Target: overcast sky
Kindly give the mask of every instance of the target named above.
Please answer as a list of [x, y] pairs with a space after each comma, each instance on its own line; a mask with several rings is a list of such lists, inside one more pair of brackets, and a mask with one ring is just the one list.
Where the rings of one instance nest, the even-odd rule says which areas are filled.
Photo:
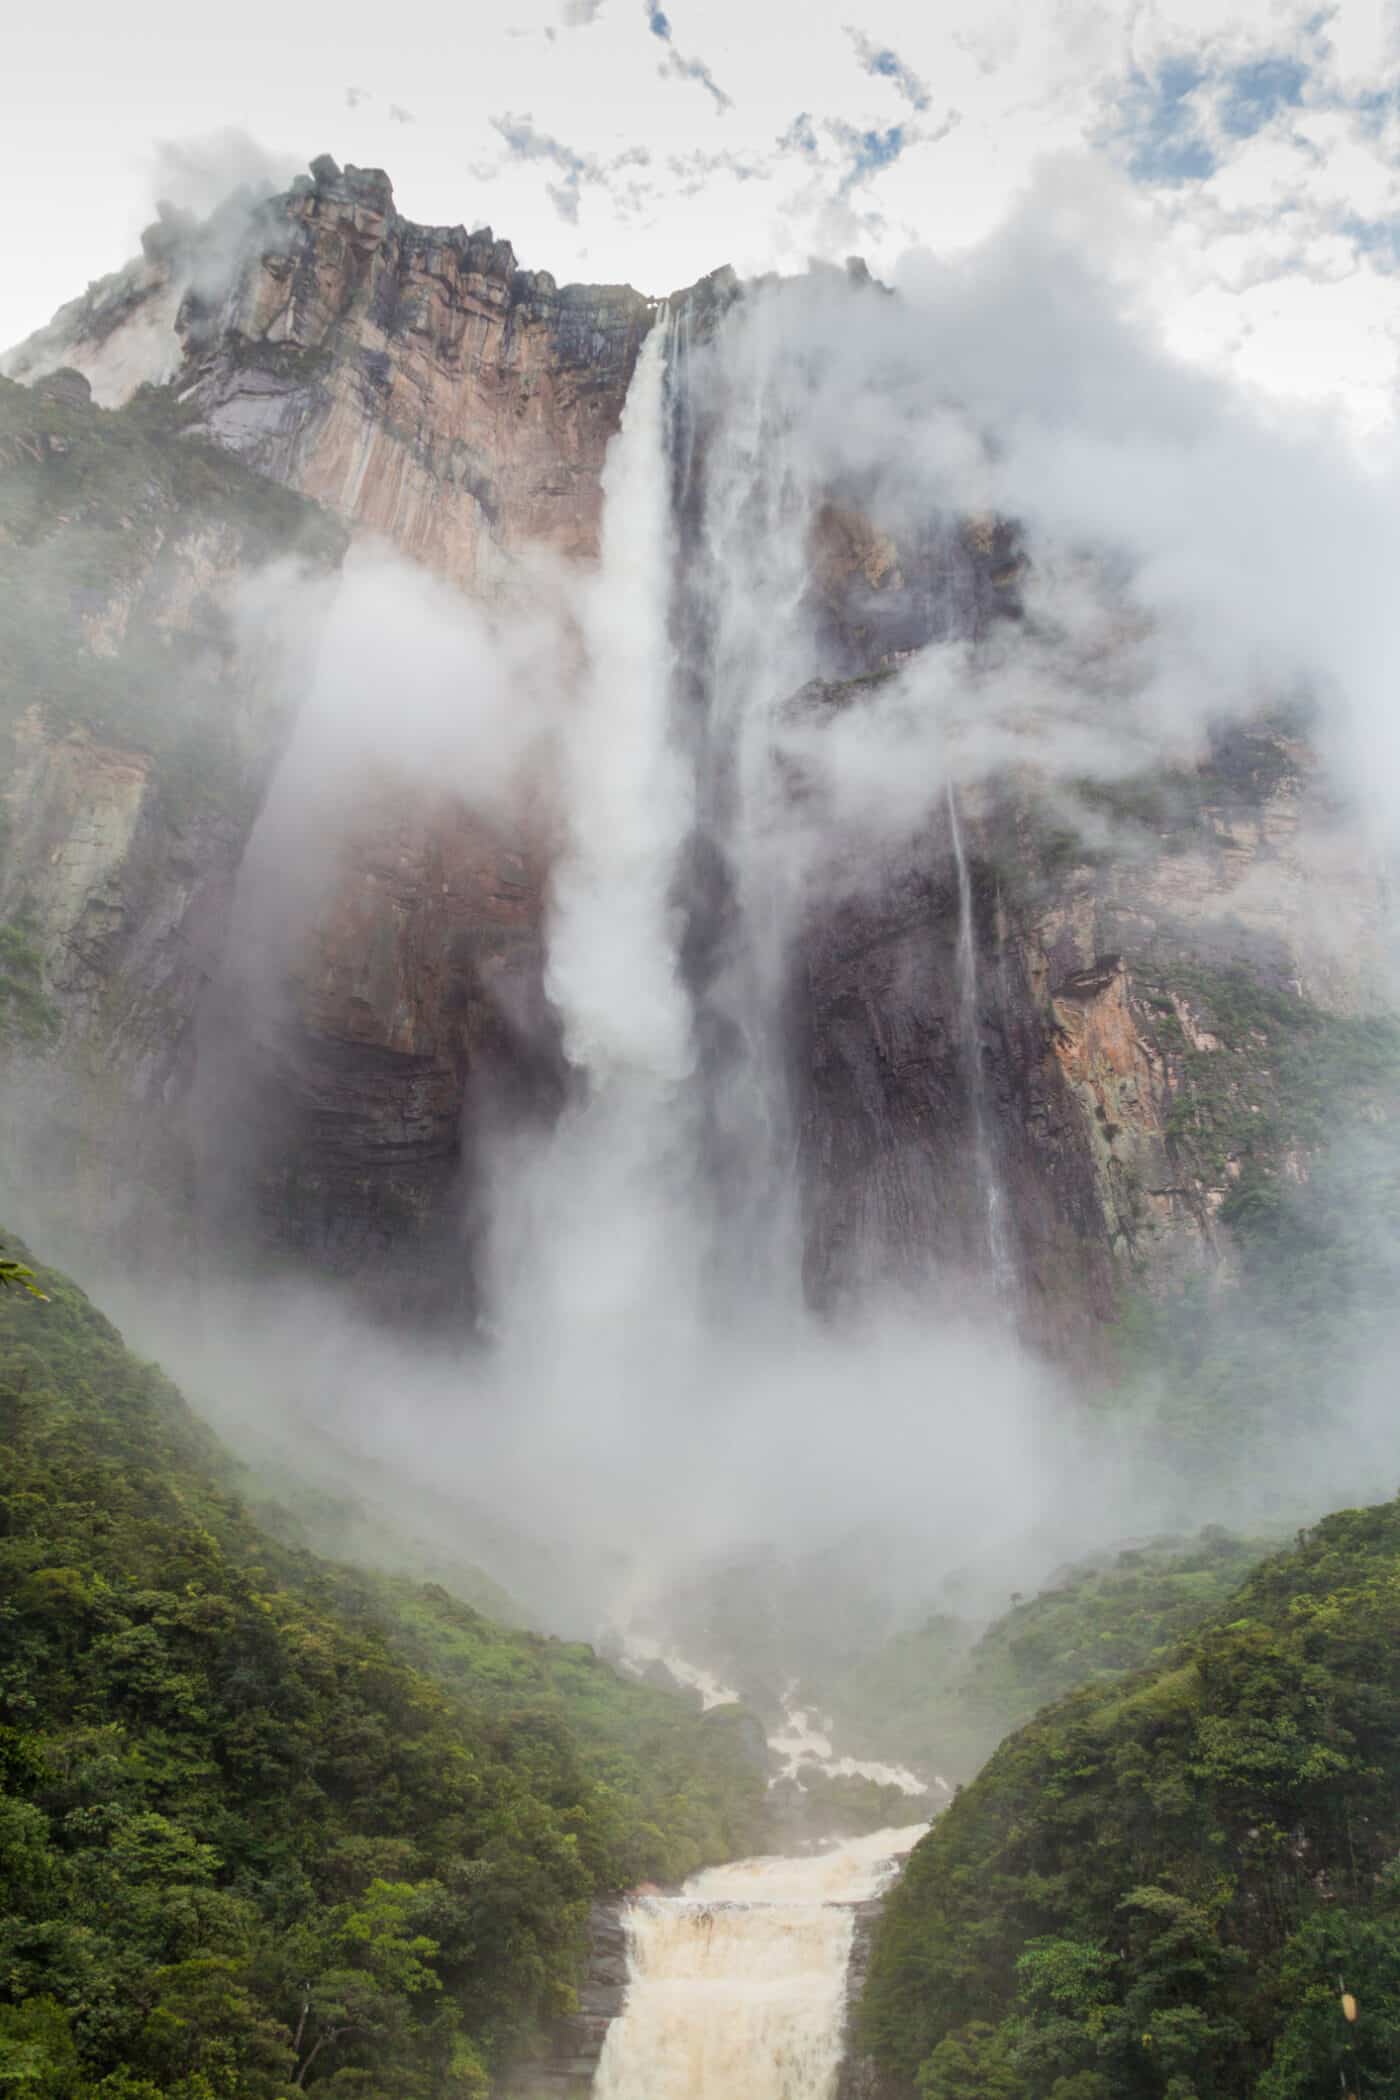
[[1390, 420], [1400, 330], [1400, 7], [1377, 0], [1248, 0], [1224, 14], [1216, 1], [880, 0], [862, 11], [839, 0], [434, 0], [390, 8], [381, 0], [246, 0], [207, 11], [182, 0], [70, 1], [8, 24], [0, 96], [0, 164], [12, 232], [0, 284], [0, 345], [15, 342], [88, 282], [123, 262], [162, 190], [206, 203], [229, 165], [216, 134], [244, 133], [289, 171], [319, 152], [390, 171], [401, 211], [425, 222], [493, 225], [529, 267], [663, 293], [728, 260], [745, 271], [861, 251], [878, 271], [914, 243], [948, 254], [984, 236], [1034, 181], [1045, 155], [1079, 155], [1142, 221], [1141, 264], [1174, 345], [1285, 394], [1342, 401], [1362, 429]]

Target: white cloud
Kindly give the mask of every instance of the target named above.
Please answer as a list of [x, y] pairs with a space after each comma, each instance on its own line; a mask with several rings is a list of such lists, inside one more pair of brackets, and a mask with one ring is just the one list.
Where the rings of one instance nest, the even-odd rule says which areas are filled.
[[[221, 42], [191, 57], [152, 11], [134, 23], [91, 12], [82, 80], [73, 77], [65, 22], [30, 13], [11, 38], [11, 102], [0, 130], [0, 177], [24, 200], [0, 299], [0, 342], [18, 339], [89, 279], [127, 258], [153, 202], [148, 140], [246, 126], [298, 165], [315, 151], [391, 169], [401, 210], [429, 223], [473, 222], [489, 177], [492, 221], [528, 266], [666, 292], [727, 261], [749, 272], [860, 248], [885, 273], [910, 242], [964, 251], [1013, 211], [1045, 154], [1085, 151], [1119, 166], [1142, 149], [1163, 67], [1187, 65], [1191, 84], [1156, 117], [1198, 141], [1204, 178], [1148, 184], [1169, 262], [1155, 302], [1179, 347], [1288, 395], [1345, 396], [1362, 428], [1389, 417], [1400, 285], [1385, 229], [1400, 208], [1396, 122], [1384, 105], [1400, 74], [1393, 8], [1350, 0], [1319, 16], [1312, 0], [1240, 0], [1223, 20], [1212, 0], [1072, 0], [1044, 9], [956, 0], [934, 11], [896, 0], [852, 31], [849, 6], [724, 0], [659, 7], [633, 0], [516, 0], [505, 23], [432, 6], [390, 25], [365, 4], [310, 0], [291, 22], [268, 0], [250, 0]], [[490, 120], [504, 110], [530, 110], [535, 131], [569, 159], [516, 154], [500, 166]], [[860, 156], [835, 141], [884, 137], [926, 92], [895, 152], [877, 150], [852, 205], [850, 178]], [[591, 178], [635, 151], [651, 154], [645, 183]], [[801, 117], [818, 152], [779, 148]], [[344, 80], [377, 83], [348, 107]], [[275, 32], [281, 59], [270, 73], [261, 55]]]

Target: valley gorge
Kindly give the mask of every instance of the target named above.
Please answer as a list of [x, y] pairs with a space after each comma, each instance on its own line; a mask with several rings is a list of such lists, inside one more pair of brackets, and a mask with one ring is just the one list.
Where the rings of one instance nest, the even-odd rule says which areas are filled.
[[[525, 270], [494, 232], [404, 219], [385, 173], [318, 158], [284, 190], [239, 193], [204, 220], [164, 206], [134, 259], [0, 359], [0, 1178], [19, 1269], [0, 1293], [0, 1422], [17, 1467], [0, 1509], [16, 1692], [0, 1723], [0, 1858], [23, 1899], [0, 1932], [0, 2045], [59, 2068], [31, 2100], [488, 2100], [1298, 2100], [1283, 2075], [1329, 1961], [1390, 2002], [1393, 1505], [1317, 1521], [1389, 1464], [1399, 1042], [1388, 841], [1365, 823], [1324, 678], [1219, 637], [1247, 558], [1190, 608], [1162, 552], [1055, 515], [1034, 472], [1013, 505], [1015, 443], [951, 401], [924, 309], [852, 260], [744, 281], [728, 266], [662, 297]], [[53, 1259], [120, 1313], [123, 1340]]]

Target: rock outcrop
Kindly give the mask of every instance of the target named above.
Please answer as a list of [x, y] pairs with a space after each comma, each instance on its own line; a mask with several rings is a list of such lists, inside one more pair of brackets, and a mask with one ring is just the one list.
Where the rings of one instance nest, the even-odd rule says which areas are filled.
[[42, 1156], [42, 1178], [66, 1224], [105, 1237], [141, 1213], [153, 1186], [169, 1201], [169, 1234], [189, 1244], [191, 1134], [179, 1111], [193, 1077], [195, 1016], [224, 956], [232, 897], [250, 828], [290, 728], [295, 699], [287, 661], [240, 637], [239, 598], [245, 579], [263, 565], [293, 556], [319, 572], [337, 561], [344, 536], [313, 507], [207, 447], [175, 444], [164, 406], [114, 419], [91, 406], [84, 381], [58, 372], [32, 391], [0, 380], [0, 841], [0, 922], [13, 954], [32, 949], [43, 979], [43, 1011], [20, 1011], [0, 978], [0, 1031], [12, 1053], [6, 1164], [23, 1176], [33, 1146]]
[[514, 2068], [505, 2088], [511, 2100], [588, 2100], [609, 2027], [622, 2011], [629, 1975], [627, 1930], [623, 1920], [625, 1899], [594, 1903], [590, 1912], [588, 1953], [578, 1992], [578, 2009], [554, 2021], [547, 2053]]
[[575, 558], [596, 552], [601, 465], [654, 304], [628, 287], [558, 286], [550, 275], [518, 269], [511, 245], [489, 231], [414, 225], [396, 212], [388, 176], [322, 159], [282, 197], [228, 209], [202, 228], [168, 217], [149, 234], [143, 261], [93, 291], [5, 361], [9, 376], [29, 380], [61, 363], [89, 376], [102, 406], [119, 407], [142, 382], [177, 385], [188, 426], [367, 533], [481, 594], [500, 586], [513, 553], [543, 546]]
[[[975, 1051], [966, 1039], [958, 964], [960, 898], [946, 819], [937, 822], [837, 908], [814, 913], [799, 950], [801, 1124], [810, 1289], [825, 1298], [881, 1277], [925, 1292], [940, 1273], [961, 1295], [988, 1266], [984, 1190], [978, 1184], [972, 1084], [980, 1076], [1024, 1328], [1056, 1353], [1081, 1353], [1095, 1325], [1112, 1319], [1125, 1284], [1160, 1292], [1185, 1277], [1231, 1270], [1230, 1199], [1249, 1178], [1281, 1172], [1303, 1179], [1319, 1122], [1318, 1076], [1294, 1051], [1391, 1007], [1381, 872], [1358, 855], [1314, 755], [1297, 733], [1265, 727], [1222, 735], [1196, 767], [1105, 787], [1081, 784], [1083, 831], [1065, 829], [1063, 789], [1053, 809], [1033, 778], [1008, 779], [966, 800], [974, 941], [981, 961]], [[870, 689], [858, 682], [843, 704], [860, 705]], [[1340, 1087], [1329, 1106], [1339, 1119], [1348, 1109]]]

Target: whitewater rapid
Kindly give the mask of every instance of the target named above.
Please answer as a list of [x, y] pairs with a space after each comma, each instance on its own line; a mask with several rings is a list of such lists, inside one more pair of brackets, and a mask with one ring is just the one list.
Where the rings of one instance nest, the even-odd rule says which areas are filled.
[[692, 1876], [677, 1895], [637, 1897], [628, 1910], [629, 1984], [623, 2011], [609, 2029], [595, 2079], [594, 2100], [832, 2100], [844, 2046], [848, 1970], [858, 1904], [880, 1894], [927, 1825], [915, 1824], [844, 1841], [810, 1857], [749, 1859]]

